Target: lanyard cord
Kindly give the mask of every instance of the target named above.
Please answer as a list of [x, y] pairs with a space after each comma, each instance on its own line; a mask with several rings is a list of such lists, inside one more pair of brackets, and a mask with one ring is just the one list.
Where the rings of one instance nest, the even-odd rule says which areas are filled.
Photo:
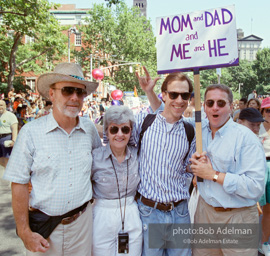
[[111, 154], [110, 157], [112, 164], [115, 174], [117, 183], [118, 193], [119, 197], [120, 211], [121, 217], [122, 227], [122, 231], [124, 231], [124, 222], [125, 218], [126, 202], [127, 195], [128, 181], [128, 175], [129, 171], [128, 164], [128, 159], [127, 162], [127, 176], [126, 191], [125, 198], [124, 213], [124, 218], [122, 218], [121, 200], [120, 199], [120, 192], [118, 179], [115, 167], [113, 161]]

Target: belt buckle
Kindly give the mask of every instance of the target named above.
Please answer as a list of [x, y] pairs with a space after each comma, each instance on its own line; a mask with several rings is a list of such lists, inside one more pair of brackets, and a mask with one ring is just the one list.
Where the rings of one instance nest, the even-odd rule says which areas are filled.
[[168, 212], [172, 210], [173, 210], [173, 206], [174, 206], [173, 202], [170, 202], [166, 204], [169, 205], [170, 208], [167, 210]]
[[67, 217], [62, 219], [61, 222], [63, 221], [64, 222], [69, 222], [70, 218], [73, 217], [72, 215], [71, 217]]

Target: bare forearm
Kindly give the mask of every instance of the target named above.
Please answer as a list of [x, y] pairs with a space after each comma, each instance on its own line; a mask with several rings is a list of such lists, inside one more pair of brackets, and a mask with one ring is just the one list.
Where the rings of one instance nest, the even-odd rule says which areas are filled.
[[161, 102], [157, 96], [154, 92], [155, 91], [149, 91], [151, 92], [146, 92], [147, 97], [149, 101], [151, 107], [154, 112], [160, 107], [161, 103]]
[[47, 240], [43, 238], [40, 234], [32, 232], [29, 226], [29, 216], [28, 212], [29, 204], [29, 197], [28, 184], [24, 184], [12, 183], [12, 202], [13, 212], [17, 228], [17, 232], [19, 236], [22, 240], [25, 246], [29, 251], [36, 252], [46, 252], [50, 246]]
[[18, 235], [21, 237], [21, 234], [25, 233], [30, 231], [29, 224], [28, 212], [29, 204], [29, 197], [28, 184], [24, 184], [12, 183], [12, 204], [13, 212], [17, 228]]
[[12, 135], [12, 139], [15, 143], [18, 133], [18, 124], [17, 123], [12, 125], [11, 126]]

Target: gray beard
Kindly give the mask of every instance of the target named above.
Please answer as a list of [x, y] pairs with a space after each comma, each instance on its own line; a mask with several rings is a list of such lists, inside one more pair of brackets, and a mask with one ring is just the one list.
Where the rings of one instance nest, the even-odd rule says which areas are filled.
[[60, 112], [66, 116], [72, 118], [76, 118], [78, 115], [80, 111], [81, 110], [78, 110], [75, 112], [70, 111], [66, 109], [61, 109], [59, 105], [57, 104], [55, 104], [59, 112]]

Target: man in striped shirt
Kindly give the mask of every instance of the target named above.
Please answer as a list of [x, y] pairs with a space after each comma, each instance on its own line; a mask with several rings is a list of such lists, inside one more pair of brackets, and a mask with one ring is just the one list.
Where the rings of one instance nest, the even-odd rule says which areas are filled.
[[[143, 256], [162, 255], [191, 255], [190, 249], [165, 248], [168, 241], [158, 243], [155, 237], [149, 237], [150, 224], [173, 224], [190, 223], [187, 200], [189, 197], [188, 184], [187, 180], [192, 176], [186, 170], [189, 160], [188, 160], [195, 151], [195, 139], [194, 137], [190, 147], [184, 127], [182, 115], [188, 105], [188, 100], [193, 89], [191, 80], [185, 75], [181, 73], [173, 73], [168, 75], [162, 85], [162, 98], [165, 103], [164, 110], [157, 113], [155, 120], [152, 124], [146, 131], [141, 142], [141, 146], [139, 158], [139, 170], [141, 181], [138, 188], [137, 200], [143, 226], [144, 235]], [[145, 92], [150, 101], [156, 96], [153, 90], [158, 78], [152, 80], [146, 68], [144, 68], [147, 77], [141, 77], [136, 73], [140, 85]], [[138, 143], [143, 121], [148, 113], [142, 113], [136, 116], [137, 119], [133, 129], [133, 134], [136, 145]], [[149, 248], [149, 242], [156, 244]], [[160, 106], [152, 106], [154, 110]]]

